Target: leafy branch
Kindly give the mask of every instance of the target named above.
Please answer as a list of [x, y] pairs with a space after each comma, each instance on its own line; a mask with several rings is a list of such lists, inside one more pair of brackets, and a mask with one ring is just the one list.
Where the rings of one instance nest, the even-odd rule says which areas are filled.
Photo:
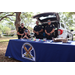
[[8, 15], [7, 15], [1, 18], [0, 21], [4, 19], [5, 18], [10, 18], [7, 16], [13, 16], [15, 14], [13, 13]]

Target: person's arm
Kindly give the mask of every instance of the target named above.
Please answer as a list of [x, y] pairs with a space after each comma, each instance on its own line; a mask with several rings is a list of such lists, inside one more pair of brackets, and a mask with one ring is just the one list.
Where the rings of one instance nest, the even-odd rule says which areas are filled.
[[33, 31], [34, 33], [38, 33], [34, 30]]
[[38, 33], [43, 32], [43, 27], [42, 24], [40, 29], [42, 30], [38, 31], [40, 32]]
[[24, 36], [23, 35], [25, 34], [21, 34], [19, 33], [20, 31], [20, 27], [18, 27], [17, 34], [18, 35]]
[[30, 31], [26, 28], [28, 31], [28, 35], [30, 35]]
[[35, 29], [36, 25], [33, 30], [33, 32], [37, 34], [37, 30], [36, 32]]
[[43, 29], [42, 29], [38, 32], [43, 32]]
[[29, 39], [27, 36], [25, 37], [28, 39]]
[[39, 34], [40, 33], [34, 30], [32, 31], [37, 34], [38, 36]]
[[51, 34], [55, 31], [55, 27], [56, 26], [52, 25], [53, 29], [50, 33]]
[[46, 35], [47, 33], [47, 31], [45, 30]]
[[24, 35], [23, 40], [25, 37]]
[[23, 38], [24, 40], [24, 38], [28, 39], [29, 38], [25, 35]]
[[16, 33], [19, 35], [22, 35], [23, 37], [24, 33], [22, 34], [21, 34], [18, 32]]
[[31, 38], [31, 36], [29, 35], [26, 37]]
[[50, 33], [47, 33], [46, 29], [45, 32], [47, 35], [50, 35]]
[[51, 34], [55, 31], [54, 27], [53, 30], [49, 33]]
[[48, 35], [49, 35], [51, 34], [47, 32], [47, 26], [45, 29], [45, 33]]

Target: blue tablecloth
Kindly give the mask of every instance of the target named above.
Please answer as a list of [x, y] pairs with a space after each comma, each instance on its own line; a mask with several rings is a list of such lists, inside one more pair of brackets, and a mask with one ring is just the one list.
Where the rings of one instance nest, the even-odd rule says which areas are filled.
[[20, 61], [27, 62], [75, 62], [75, 42], [72, 41], [67, 43], [57, 42], [59, 43], [52, 42], [48, 41], [50, 42], [46, 42], [40, 41], [41, 42], [36, 41], [24, 40], [20, 40], [16, 39], [14, 40], [10, 40], [6, 51], [5, 56], [9, 56], [16, 59]]

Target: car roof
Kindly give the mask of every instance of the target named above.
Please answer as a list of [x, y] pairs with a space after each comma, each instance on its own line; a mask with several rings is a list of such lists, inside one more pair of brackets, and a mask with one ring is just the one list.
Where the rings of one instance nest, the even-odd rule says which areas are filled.
[[[53, 20], [59, 21], [60, 19], [59, 14], [55, 12], [44, 12], [46, 13], [41, 13], [34, 16], [32, 17], [35, 18], [41, 22], [44, 22], [48, 20], [49, 19], [55, 21]], [[56, 17], [57, 18], [53, 17], [51, 18], [47, 18], [43, 20], [38, 19], [41, 17], [45, 17], [50, 15], [55, 15]]]

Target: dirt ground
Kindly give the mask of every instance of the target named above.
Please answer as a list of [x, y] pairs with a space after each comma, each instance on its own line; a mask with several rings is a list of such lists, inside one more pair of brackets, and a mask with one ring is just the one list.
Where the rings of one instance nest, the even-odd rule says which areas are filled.
[[0, 42], [0, 62], [19, 62], [19, 61], [12, 58], [5, 57], [6, 50], [7, 48], [8, 42]]

